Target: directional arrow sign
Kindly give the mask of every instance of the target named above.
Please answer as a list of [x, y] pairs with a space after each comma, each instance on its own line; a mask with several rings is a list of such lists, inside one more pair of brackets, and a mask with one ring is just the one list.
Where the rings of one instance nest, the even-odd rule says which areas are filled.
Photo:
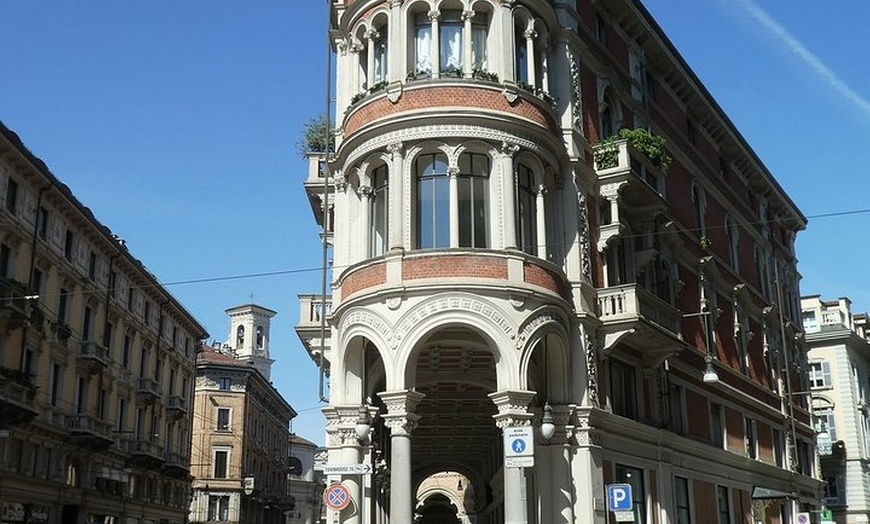
[[325, 475], [368, 475], [372, 473], [372, 468], [371, 464], [346, 464], [342, 465], [326, 465], [322, 468]]

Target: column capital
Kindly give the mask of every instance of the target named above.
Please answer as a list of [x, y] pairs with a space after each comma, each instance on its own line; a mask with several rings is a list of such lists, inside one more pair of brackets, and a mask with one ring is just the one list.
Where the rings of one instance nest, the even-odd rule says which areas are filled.
[[533, 39], [537, 38], [538, 34], [534, 29], [526, 29], [528, 30], [524, 31], [523, 36], [527, 39]]
[[369, 199], [373, 193], [373, 191], [372, 187], [368, 186], [361, 186], [357, 189], [360, 195], [363, 199]]
[[410, 390], [398, 390], [400, 391], [382, 392], [377, 394], [384, 402], [387, 408], [387, 414], [383, 415], [385, 423], [391, 430], [393, 436], [400, 435], [410, 435], [419, 420], [419, 415], [414, 414], [414, 410], [419, 403], [425, 396], [425, 394]]
[[465, 21], [473, 18], [476, 14], [474, 10], [464, 10], [462, 13], [462, 20]]
[[368, 29], [370, 30], [366, 31], [364, 35], [367, 40], [371, 41], [375, 41], [380, 37], [380, 33], [377, 30], [373, 29]]
[[496, 425], [500, 428], [504, 428], [514, 426], [522, 426], [531, 424], [532, 413], [528, 412], [528, 406], [532, 399], [537, 394], [533, 391], [517, 390], [504, 390], [488, 394], [498, 409], [498, 413], [492, 417], [496, 420]]
[[436, 10], [430, 10], [427, 14], [430, 21], [435, 22], [440, 20], [441, 15], [440, 11]]
[[520, 148], [519, 145], [508, 143], [510, 142], [503, 141], [500, 148], [500, 152], [504, 155], [513, 157], [512, 156], [518, 152]]
[[447, 174], [449, 178], [456, 178], [458, 177], [460, 173], [460, 169], [456, 166], [452, 166], [447, 168]]
[[386, 148], [387, 152], [391, 155], [391, 159], [394, 159], [396, 155], [402, 157], [404, 150], [404, 146], [403, 142], [395, 142], [387, 145]]
[[359, 416], [359, 406], [355, 405], [345, 405], [341, 406], [328, 406], [323, 408], [322, 411], [326, 420], [326, 432], [328, 436], [328, 446], [333, 447], [346, 446], [350, 445], [357, 446], [358, 443], [355, 431], [356, 422]]
[[546, 195], [548, 192], [548, 188], [545, 184], [542, 184], [538, 185], [536, 194], [539, 195]]

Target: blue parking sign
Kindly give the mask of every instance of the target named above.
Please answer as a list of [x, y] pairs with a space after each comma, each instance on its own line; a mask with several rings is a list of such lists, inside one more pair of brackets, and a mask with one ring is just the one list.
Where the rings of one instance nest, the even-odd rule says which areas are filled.
[[630, 484], [610, 484], [606, 486], [607, 490], [608, 510], [611, 512], [630, 512], [633, 508], [632, 490]]

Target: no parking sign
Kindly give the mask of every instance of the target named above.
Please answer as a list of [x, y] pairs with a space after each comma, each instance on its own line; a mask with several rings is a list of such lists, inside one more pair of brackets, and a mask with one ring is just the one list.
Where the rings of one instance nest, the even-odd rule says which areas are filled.
[[351, 498], [349, 491], [343, 484], [332, 484], [324, 490], [323, 499], [325, 504], [331, 509], [340, 511], [346, 508], [350, 504]]

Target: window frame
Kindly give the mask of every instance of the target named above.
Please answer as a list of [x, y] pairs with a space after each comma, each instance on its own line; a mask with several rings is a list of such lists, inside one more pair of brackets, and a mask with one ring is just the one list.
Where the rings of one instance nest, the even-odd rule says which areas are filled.
[[[217, 479], [226, 479], [230, 478], [230, 462], [232, 449], [230, 447], [222, 446], [213, 448], [212, 457], [212, 478]], [[223, 456], [223, 464], [219, 463], [218, 456]], [[223, 471], [219, 471], [220, 467]], [[223, 475], [219, 475], [220, 472]]]
[[[451, 246], [450, 232], [450, 192], [449, 188], [450, 168], [447, 155], [441, 151], [422, 153], [415, 158], [413, 167], [415, 179], [416, 199], [416, 228], [415, 249], [445, 249]], [[424, 212], [431, 209], [429, 216], [424, 218]], [[421, 164], [427, 158], [432, 159], [425, 165]], [[439, 233], [445, 236], [444, 241], [439, 237]], [[430, 229], [428, 234], [424, 236], [426, 229]]]

